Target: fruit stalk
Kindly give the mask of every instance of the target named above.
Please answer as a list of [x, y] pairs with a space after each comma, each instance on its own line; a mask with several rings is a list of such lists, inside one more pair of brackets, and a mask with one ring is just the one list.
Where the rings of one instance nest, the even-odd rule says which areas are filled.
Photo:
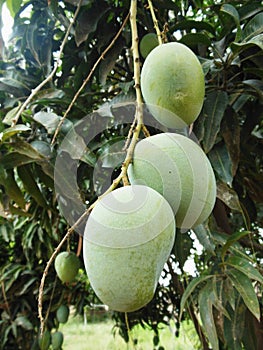
[[153, 21], [154, 26], [157, 36], [159, 44], [160, 46], [163, 42], [162, 37], [162, 34], [159, 28], [157, 19], [155, 15], [154, 8], [151, 0], [148, 0], [148, 4], [151, 14]]

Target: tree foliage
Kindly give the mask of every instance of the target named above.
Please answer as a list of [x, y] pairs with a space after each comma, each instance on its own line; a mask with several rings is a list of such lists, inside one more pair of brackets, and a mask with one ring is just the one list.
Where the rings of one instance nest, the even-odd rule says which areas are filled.
[[[130, 1], [100, 0], [83, 0], [58, 62], [59, 51], [67, 30], [77, 10], [78, 1], [14, 0], [6, 2], [14, 20], [12, 38], [4, 48], [1, 36], [0, 87], [1, 120], [0, 125], [0, 267], [1, 274], [0, 309], [0, 349], [32, 349], [39, 331], [37, 296], [41, 278], [46, 263], [69, 227], [59, 209], [54, 186], [54, 166], [62, 141], [72, 125], [77, 125], [85, 116], [90, 115], [90, 125], [102, 123], [103, 131], [92, 140], [91, 150], [78, 164], [78, 194], [85, 203], [93, 203], [104, 188], [104, 182], [94, 183], [94, 169], [102, 154], [109, 167], [114, 167], [114, 154], [109, 146], [126, 138], [130, 128], [129, 123], [115, 123], [114, 106], [118, 103], [133, 103], [135, 99], [130, 25], [126, 24], [118, 37], [116, 36], [129, 12]], [[258, 0], [226, 1], [199, 0], [193, 1], [162, 0], [153, 2], [155, 13], [165, 41], [178, 41], [190, 47], [200, 59], [206, 77], [206, 95], [202, 111], [192, 129], [210, 160], [217, 178], [217, 200], [213, 213], [207, 222], [188, 232], [178, 232], [173, 252], [163, 272], [169, 285], [158, 287], [154, 300], [142, 310], [129, 314], [130, 328], [137, 324], [148, 325], [155, 331], [154, 345], [158, 345], [158, 329], [161, 324], [174, 321], [178, 330], [182, 319], [192, 319], [203, 349], [259, 349], [263, 341], [262, 296], [262, 270], [263, 248], [262, 243], [263, 205], [263, 122], [262, 93], [263, 7]], [[83, 307], [97, 301], [85, 275], [83, 265], [75, 283], [63, 284], [58, 280], [53, 265], [48, 273], [44, 290], [44, 314], [48, 315], [46, 326], [49, 330], [59, 328], [55, 316], [58, 307], [64, 303], [74, 305], [77, 313], [83, 313]], [[147, 33], [155, 31], [147, 1], [137, 1], [137, 21], [139, 40]], [[119, 331], [125, 339], [129, 338], [123, 314], [113, 313]], [[195, 276], [184, 271], [184, 264], [190, 256], [195, 262]], [[79, 236], [75, 234], [66, 242], [70, 250], [77, 251]], [[79, 95], [59, 130], [58, 125], [75, 95]], [[35, 88], [49, 76], [56, 63], [57, 71], [38, 92]], [[203, 248], [201, 253], [195, 250], [195, 236]], [[83, 82], [91, 72], [91, 77], [81, 90]], [[33, 96], [26, 105], [22, 105], [33, 91]], [[118, 174], [119, 167], [113, 170], [112, 179]], [[111, 49], [102, 57], [103, 52], [111, 44]], [[150, 128], [151, 133], [157, 133], [159, 128]], [[65, 150], [62, 157], [72, 157]], [[104, 112], [92, 113], [99, 109]]]

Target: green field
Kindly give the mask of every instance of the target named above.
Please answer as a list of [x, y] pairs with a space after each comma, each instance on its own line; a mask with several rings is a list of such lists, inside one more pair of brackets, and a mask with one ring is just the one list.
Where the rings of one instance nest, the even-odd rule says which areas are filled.
[[[141, 327], [137, 327], [132, 330], [131, 335], [133, 339], [137, 339], [137, 344], [135, 347], [132, 343], [126, 344], [122, 338], [117, 333], [114, 337], [113, 330], [114, 323], [110, 319], [102, 322], [89, 322], [85, 325], [82, 319], [79, 317], [71, 317], [66, 325], [60, 325], [60, 329], [64, 334], [64, 342], [63, 349], [66, 350], [142, 350], [151, 350], [158, 349], [158, 346], [154, 348], [153, 341], [153, 332], [149, 330], [145, 330]], [[172, 329], [165, 326], [160, 331], [160, 342], [159, 346], [163, 346], [164, 350], [194, 350], [198, 349], [197, 339], [192, 325], [184, 323], [181, 327], [179, 339], [175, 337]]]

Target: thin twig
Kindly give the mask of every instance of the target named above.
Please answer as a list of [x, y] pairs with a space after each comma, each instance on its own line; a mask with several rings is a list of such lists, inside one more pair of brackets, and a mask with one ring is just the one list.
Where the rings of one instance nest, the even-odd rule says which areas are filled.
[[63, 51], [66, 44], [72, 27], [75, 22], [76, 19], [82, 4], [83, 0], [79, 0], [79, 2], [73, 18], [73, 19], [69, 25], [64, 38], [62, 42], [58, 56], [58, 57], [51, 72], [47, 77], [47, 78], [42, 81], [36, 88], [31, 91], [31, 93], [23, 104], [22, 104], [17, 113], [12, 121], [12, 126], [16, 125], [22, 113], [26, 108], [27, 106], [35, 96], [42, 88], [44, 86], [50, 81], [51, 81], [57, 70], [59, 66], [61, 56], [62, 56]]
[[158, 39], [159, 45], [161, 45], [163, 43], [162, 34], [159, 28], [157, 18], [156, 19], [154, 8], [151, 0], [148, 0], [148, 4], [151, 14], [153, 21], [154, 26]]
[[119, 30], [111, 42], [103, 52], [93, 66], [88, 75], [83, 82], [79, 89], [74, 96], [65, 113], [61, 119], [55, 131], [51, 144], [53, 144], [64, 121], [71, 110], [73, 106], [80, 94], [91, 78], [94, 72], [98, 65], [107, 53], [114, 45], [116, 41], [122, 32], [129, 18], [129, 13], [124, 20]]

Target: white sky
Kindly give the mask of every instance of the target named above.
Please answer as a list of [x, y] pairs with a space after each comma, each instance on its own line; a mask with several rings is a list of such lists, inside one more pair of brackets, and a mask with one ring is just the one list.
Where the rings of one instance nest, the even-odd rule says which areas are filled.
[[5, 42], [6, 44], [8, 40], [8, 39], [12, 32], [13, 20], [13, 19], [10, 14], [8, 9], [7, 8], [5, 2], [2, 8], [2, 17], [3, 25], [2, 32], [3, 38]]

